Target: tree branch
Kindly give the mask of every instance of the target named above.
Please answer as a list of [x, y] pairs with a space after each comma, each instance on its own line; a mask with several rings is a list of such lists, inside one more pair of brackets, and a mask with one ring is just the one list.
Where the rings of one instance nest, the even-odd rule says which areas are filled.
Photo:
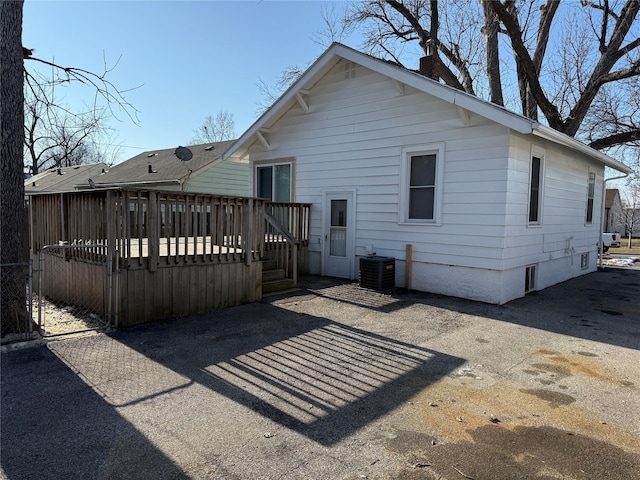
[[549, 101], [541, 87], [536, 67], [522, 39], [522, 31], [516, 16], [508, 12], [508, 7], [512, 2], [503, 3], [499, 1], [495, 1], [490, 3], [494, 10], [507, 30], [513, 48], [519, 61], [519, 66], [535, 100], [545, 116], [551, 127], [560, 131], [564, 131], [564, 124], [560, 115], [558, 108]]
[[597, 150], [601, 150], [610, 147], [627, 143], [635, 142], [640, 140], [640, 130], [632, 130], [623, 132], [610, 135], [596, 140], [589, 143], [589, 146]]
[[64, 72], [66, 78], [59, 80], [61, 83], [75, 81], [94, 88], [97, 95], [101, 96], [107, 103], [112, 114], [115, 118], [119, 118], [114, 112], [112, 106], [115, 104], [126, 113], [130, 120], [137, 125], [139, 121], [137, 117], [138, 111], [124, 96], [125, 93], [141, 87], [143, 85], [125, 90], [120, 90], [110, 81], [106, 77], [109, 72], [113, 70], [119, 61], [112, 68], [106, 68], [102, 74], [97, 74], [84, 69], [73, 67], [65, 67], [49, 61], [32, 56], [28, 56], [26, 60], [37, 62], [51, 67], [57, 71]]
[[[452, 70], [437, 59], [438, 63], [439, 74], [446, 84], [463, 91], [473, 94], [472, 79], [462, 60], [454, 55], [454, 53], [436, 38], [435, 40], [437, 49], [441, 51], [456, 67], [464, 79], [462, 84]], [[418, 37], [420, 46], [426, 55], [427, 49], [427, 45], [432, 38], [430, 33], [426, 32], [416, 17], [407, 8], [404, 4], [395, 0], [385, 0], [387, 4], [395, 10], [407, 20]]]

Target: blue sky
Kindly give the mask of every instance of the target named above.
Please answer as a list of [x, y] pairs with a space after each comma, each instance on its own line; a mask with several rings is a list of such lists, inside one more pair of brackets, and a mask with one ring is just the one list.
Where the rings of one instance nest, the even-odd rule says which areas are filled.
[[[256, 83], [261, 79], [272, 85], [282, 70], [291, 65], [305, 66], [319, 56], [325, 48], [312, 41], [312, 35], [322, 28], [321, 7], [323, 2], [313, 1], [95, 1], [25, 0], [23, 23], [23, 46], [36, 49], [34, 56], [63, 65], [101, 72], [105, 64], [112, 66], [120, 59], [118, 65], [108, 78], [121, 89], [138, 88], [125, 94], [128, 101], [139, 110], [139, 126], [134, 125], [125, 115], [119, 114], [120, 121], [110, 122], [116, 130], [116, 143], [123, 144], [122, 161], [144, 151], [188, 144], [195, 130], [207, 115], [226, 110], [233, 114], [238, 136], [254, 122], [261, 95]], [[57, 93], [65, 102], [75, 106], [92, 103], [94, 91], [84, 88]], [[356, 41], [343, 41], [357, 48]]]

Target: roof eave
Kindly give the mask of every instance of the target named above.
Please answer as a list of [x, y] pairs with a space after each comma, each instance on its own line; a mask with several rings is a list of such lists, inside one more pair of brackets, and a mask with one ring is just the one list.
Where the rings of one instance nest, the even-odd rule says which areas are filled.
[[296, 94], [306, 82], [325, 67], [326, 65], [337, 57], [337, 48], [342, 45], [334, 43], [283, 93], [237, 140], [222, 156], [222, 160], [227, 160], [237, 152], [243, 145], [247, 144], [256, 133], [271, 119], [290, 101], [294, 98]]
[[295, 95], [320, 72], [328, 66], [335, 64], [340, 58], [352, 61], [381, 74], [462, 108], [490, 119], [520, 133], [528, 134], [540, 124], [532, 120], [509, 111], [497, 105], [491, 104], [474, 96], [425, 77], [419, 74], [362, 53], [338, 43], [334, 43], [310, 66], [268, 110], [264, 112], [244, 134], [223, 154], [222, 159], [226, 160], [238, 152], [243, 146], [248, 145], [252, 138], [274, 118], [290, 102], [295, 101]]
[[568, 135], [543, 125], [539, 125], [533, 132], [534, 135], [564, 146], [589, 156], [594, 159], [613, 169], [628, 175], [634, 171], [622, 163], [597, 150], [596, 150]]
[[[149, 185], [170, 184], [182, 184], [181, 180], [158, 180], [156, 181], [145, 181], [123, 182], [95, 183], [95, 188], [119, 188], [131, 186]], [[87, 188], [84, 184], [82, 187]]]

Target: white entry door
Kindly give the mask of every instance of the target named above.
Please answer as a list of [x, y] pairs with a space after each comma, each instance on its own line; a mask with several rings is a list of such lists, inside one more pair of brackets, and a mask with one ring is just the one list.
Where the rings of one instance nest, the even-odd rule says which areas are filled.
[[332, 276], [344, 278], [353, 278], [354, 250], [355, 213], [353, 192], [335, 192], [325, 194], [324, 211], [323, 274], [327, 276]]

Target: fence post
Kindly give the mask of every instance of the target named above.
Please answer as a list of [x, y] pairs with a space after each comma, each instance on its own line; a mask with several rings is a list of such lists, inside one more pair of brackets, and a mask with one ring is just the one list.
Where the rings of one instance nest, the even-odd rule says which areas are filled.
[[149, 191], [148, 201], [149, 213], [149, 223], [147, 226], [147, 237], [149, 253], [148, 264], [148, 268], [150, 272], [154, 272], [158, 270], [159, 248], [159, 239], [158, 216], [158, 212], [157, 195], [155, 191]]
[[112, 192], [107, 189], [106, 196], [106, 204], [105, 208], [106, 214], [106, 233], [107, 253], [106, 257], [107, 267], [107, 302], [105, 312], [105, 316], [110, 324], [112, 320], [114, 292], [114, 281], [113, 276], [114, 272], [114, 268], [113, 264], [115, 251], [116, 236], [114, 230], [114, 216], [118, 213], [114, 211], [116, 204], [112, 199]]
[[248, 266], [252, 263], [252, 255], [253, 235], [254, 211], [254, 204], [253, 198], [249, 198], [247, 205], [248, 212], [247, 213], [247, 219], [246, 223], [247, 235], [246, 241], [244, 242], [245, 246], [245, 261]]

